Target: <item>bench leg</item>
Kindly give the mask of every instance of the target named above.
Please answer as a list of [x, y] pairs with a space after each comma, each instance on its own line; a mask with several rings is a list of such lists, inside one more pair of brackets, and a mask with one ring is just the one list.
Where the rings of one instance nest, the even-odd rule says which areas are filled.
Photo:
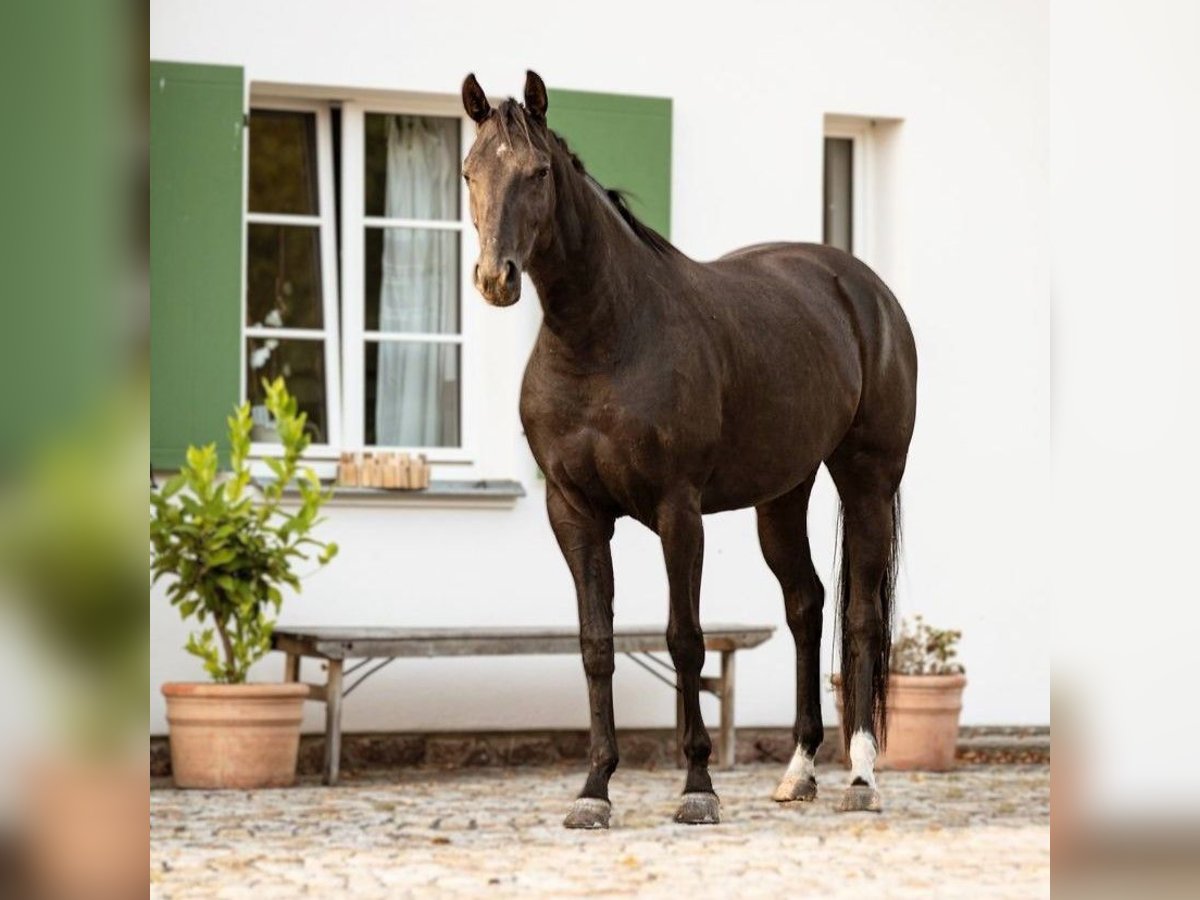
[[294, 683], [300, 681], [300, 665], [301, 657], [298, 655], [290, 653], [286, 654], [283, 681], [286, 683]]
[[337, 783], [339, 773], [341, 734], [341, 711], [343, 684], [343, 662], [339, 659], [331, 659], [327, 661], [328, 673], [325, 691], [326, 712], [324, 784], [333, 785]]
[[736, 745], [734, 691], [735, 677], [735, 651], [723, 651], [721, 655], [720, 718], [719, 749], [718, 756], [720, 769], [732, 769], [735, 763]]

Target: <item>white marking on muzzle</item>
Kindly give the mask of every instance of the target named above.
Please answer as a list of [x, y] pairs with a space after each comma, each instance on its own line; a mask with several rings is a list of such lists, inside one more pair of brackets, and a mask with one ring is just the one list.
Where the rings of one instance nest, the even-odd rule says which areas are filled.
[[873, 789], [876, 785], [874, 767], [877, 754], [877, 749], [875, 740], [871, 734], [864, 730], [859, 730], [852, 735], [849, 751], [852, 780], [857, 778], [861, 779]]

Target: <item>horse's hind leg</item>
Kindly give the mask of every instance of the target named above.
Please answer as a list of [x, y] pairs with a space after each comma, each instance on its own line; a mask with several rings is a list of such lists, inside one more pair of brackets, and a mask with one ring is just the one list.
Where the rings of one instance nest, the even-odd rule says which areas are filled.
[[904, 457], [897, 462], [883, 457], [873, 458], [868, 454], [849, 452], [829, 460], [829, 468], [843, 501], [842, 567], [839, 605], [842, 620], [841, 667], [843, 705], [843, 743], [847, 746], [853, 778], [841, 801], [840, 811], [880, 811], [881, 803], [875, 782], [874, 765], [877, 751], [886, 735], [886, 698], [892, 605], [898, 535], [898, 488]]
[[796, 744], [793, 758], [772, 797], [779, 802], [815, 800], [817, 793], [815, 757], [823, 738], [819, 677], [819, 657], [822, 628], [824, 589], [812, 563], [807, 530], [808, 504], [816, 473], [790, 492], [758, 508], [758, 533], [763, 556], [782, 587], [787, 622], [794, 639], [796, 656], [796, 715], [793, 733]]

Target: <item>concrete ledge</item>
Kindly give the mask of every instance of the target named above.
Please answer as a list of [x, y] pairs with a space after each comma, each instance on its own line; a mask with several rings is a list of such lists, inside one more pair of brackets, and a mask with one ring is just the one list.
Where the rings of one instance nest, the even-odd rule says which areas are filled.
[[[445, 769], [524, 766], [581, 765], [587, 761], [589, 741], [586, 731], [533, 731], [519, 732], [364, 733], [343, 734], [342, 771], [348, 774], [384, 769], [423, 767]], [[962, 764], [1046, 764], [1050, 757], [1050, 727], [974, 727], [961, 728], [957, 757]], [[618, 735], [622, 767], [641, 769], [673, 768], [675, 732], [670, 729], [621, 730]], [[789, 728], [737, 729], [737, 763], [772, 762], [786, 765], [794, 749]], [[314, 775], [322, 772], [324, 739], [320, 734], [302, 736], [299, 767], [301, 775]], [[150, 738], [150, 776], [163, 777], [171, 775], [168, 739], [160, 736]], [[834, 763], [841, 757], [838, 730], [827, 726], [825, 740], [817, 756], [818, 763]]]

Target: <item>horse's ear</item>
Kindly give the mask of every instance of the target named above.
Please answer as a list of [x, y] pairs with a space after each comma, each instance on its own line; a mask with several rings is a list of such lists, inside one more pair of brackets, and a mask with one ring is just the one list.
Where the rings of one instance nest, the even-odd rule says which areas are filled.
[[492, 108], [482, 88], [472, 72], [465, 79], [462, 86], [462, 96], [464, 108], [469, 117], [478, 124], [482, 124], [492, 112]]
[[545, 84], [539, 75], [531, 70], [527, 70], [524, 92], [524, 104], [527, 111], [538, 119], [544, 122], [548, 106], [548, 99]]

